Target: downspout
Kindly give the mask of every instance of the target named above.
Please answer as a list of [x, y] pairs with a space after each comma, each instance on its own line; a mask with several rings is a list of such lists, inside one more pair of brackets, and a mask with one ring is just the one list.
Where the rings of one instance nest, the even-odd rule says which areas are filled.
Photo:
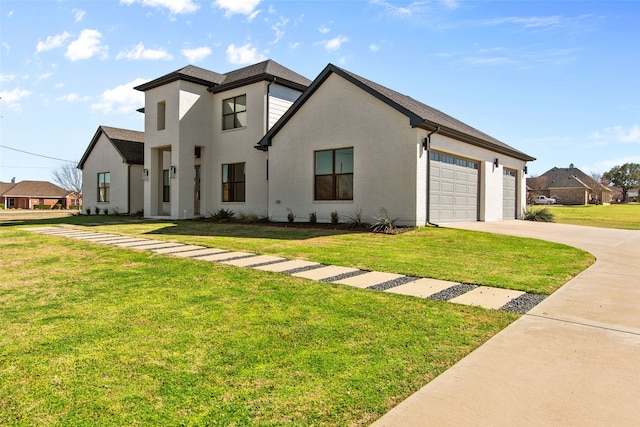
[[131, 163], [127, 164], [128, 168], [128, 173], [127, 192], [127, 210], [126, 215], [130, 215], [131, 194]]
[[437, 224], [432, 224], [430, 220], [430, 187], [431, 183], [430, 176], [430, 148], [431, 136], [439, 132], [441, 126], [436, 126], [435, 130], [427, 134], [427, 136], [425, 137], [423, 145], [426, 153], [426, 182], [427, 186], [426, 203], [426, 224], [427, 226], [431, 225], [438, 226]]

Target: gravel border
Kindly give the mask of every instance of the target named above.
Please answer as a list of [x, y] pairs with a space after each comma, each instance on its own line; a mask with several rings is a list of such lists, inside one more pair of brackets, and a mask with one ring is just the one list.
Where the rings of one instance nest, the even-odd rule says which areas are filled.
[[419, 279], [418, 277], [408, 276], [404, 276], [394, 279], [381, 283], [367, 287], [369, 289], [380, 291], [385, 291], [389, 289], [409, 283]]
[[314, 265], [310, 265], [302, 267], [295, 268], [288, 270], [286, 270], [279, 273], [285, 274], [289, 274], [289, 275], [302, 272], [316, 269], [326, 267], [326, 265], [321, 264], [318, 264]]
[[370, 272], [366, 270], [357, 270], [350, 272], [344, 273], [319, 280], [320, 281], [329, 283], [361, 275]]
[[467, 284], [458, 284], [445, 289], [434, 294], [426, 298], [432, 300], [444, 301], [448, 301], [459, 296], [479, 287], [479, 285]]
[[546, 298], [546, 296], [544, 295], [526, 293], [510, 301], [499, 309], [519, 314], [524, 314], [526, 313]]

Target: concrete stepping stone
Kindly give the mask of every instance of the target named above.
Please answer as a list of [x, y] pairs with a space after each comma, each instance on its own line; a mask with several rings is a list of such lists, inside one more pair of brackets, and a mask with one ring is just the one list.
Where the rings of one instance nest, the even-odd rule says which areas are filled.
[[283, 262], [287, 260], [284, 258], [274, 256], [264, 255], [261, 256], [257, 255], [253, 257], [237, 259], [236, 260], [224, 261], [223, 263], [239, 267], [249, 267], [255, 265], [279, 261]]
[[356, 287], [361, 288], [365, 288], [393, 280], [397, 279], [404, 276], [400, 274], [389, 273], [379, 272], [368, 272], [363, 274], [339, 280], [332, 282]]
[[266, 271], [277, 272], [281, 272], [298, 268], [308, 267], [313, 266], [320, 265], [319, 263], [307, 261], [299, 260], [292, 260], [288, 261], [274, 264], [269, 264], [255, 267], [255, 269]]
[[328, 266], [324, 267], [300, 272], [292, 274], [292, 276], [301, 277], [314, 280], [320, 280], [332, 277], [341, 275], [342, 274], [354, 272], [359, 270], [355, 268], [351, 268], [338, 266]]
[[152, 240], [139, 238], [140, 239], [135, 239], [129, 242], [117, 243], [113, 244], [113, 246], [128, 248], [135, 248], [139, 247], [142, 248], [160, 243], [164, 243], [164, 242], [156, 240]]
[[510, 301], [523, 295], [526, 292], [497, 288], [491, 287], [479, 286], [479, 287], [455, 298], [448, 301], [450, 302], [473, 306], [478, 306], [489, 309], [499, 309]]
[[455, 283], [436, 279], [423, 278], [392, 288], [386, 291], [387, 292], [422, 298], [426, 298], [454, 285]]

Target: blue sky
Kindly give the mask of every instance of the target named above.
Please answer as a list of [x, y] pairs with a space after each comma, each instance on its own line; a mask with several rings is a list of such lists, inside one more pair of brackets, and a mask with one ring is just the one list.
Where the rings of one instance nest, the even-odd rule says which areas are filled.
[[426, 103], [538, 159], [529, 164], [529, 175], [539, 175], [554, 166], [567, 167], [571, 163], [588, 173], [605, 171], [618, 164], [640, 160], [640, 1], [494, 1], [436, 0], [428, 1], [346, 0], [301, 1], [279, 0], [111, 0], [107, 1], [1, 0], [0, 11], [0, 181], [50, 180], [52, 171], [65, 163], [57, 159], [79, 161], [99, 125], [143, 130], [143, 116], [135, 110], [143, 106], [143, 94], [132, 87], [190, 64], [224, 73], [269, 58], [313, 80], [329, 62]]

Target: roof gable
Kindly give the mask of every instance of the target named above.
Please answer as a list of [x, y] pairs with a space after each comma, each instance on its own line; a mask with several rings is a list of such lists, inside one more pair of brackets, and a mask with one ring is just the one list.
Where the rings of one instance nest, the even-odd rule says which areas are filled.
[[131, 164], [144, 164], [144, 133], [142, 132], [118, 128], [103, 126], [99, 126], [87, 149], [78, 164], [78, 169], [83, 169], [85, 163], [96, 144], [103, 133], [111, 143], [122, 158], [124, 163]]
[[534, 161], [534, 158], [444, 113], [414, 99], [331, 64], [329, 63], [308, 88], [259, 142], [257, 148], [265, 150], [271, 145], [271, 140], [303, 104], [307, 102], [332, 73], [345, 79], [389, 106], [408, 117], [410, 126], [423, 128], [429, 131], [436, 131], [441, 134], [475, 145], [506, 154], [525, 161]]

